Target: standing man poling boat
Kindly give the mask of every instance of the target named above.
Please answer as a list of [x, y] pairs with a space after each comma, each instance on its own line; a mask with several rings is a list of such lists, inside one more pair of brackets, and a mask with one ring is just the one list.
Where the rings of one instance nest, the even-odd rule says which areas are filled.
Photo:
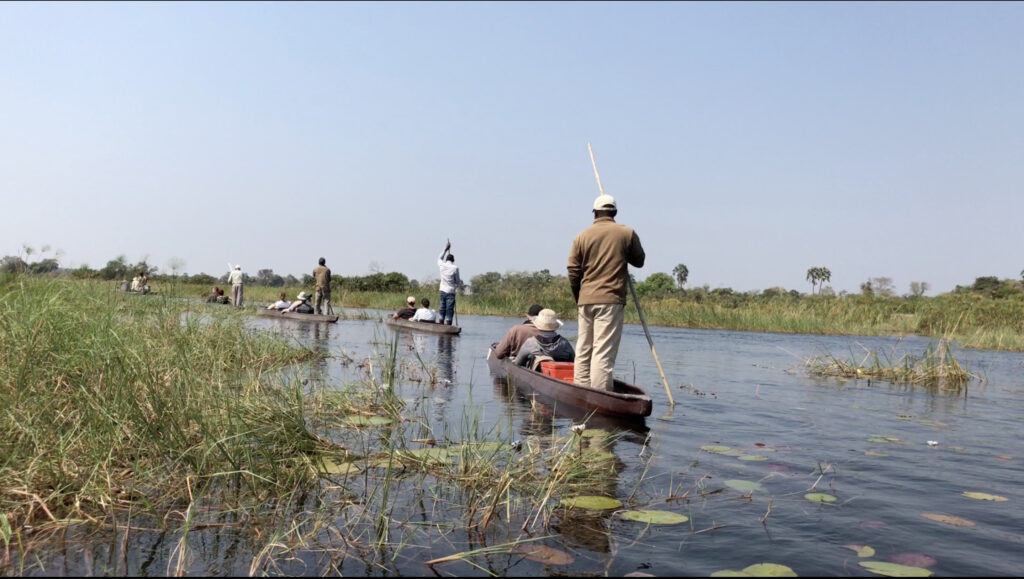
[[329, 313], [333, 313], [330, 304], [330, 293], [331, 271], [325, 264], [325, 257], [319, 257], [318, 264], [313, 270], [313, 275], [315, 282], [315, 289], [314, 293], [315, 297], [314, 308], [316, 314]]
[[578, 333], [574, 371], [574, 382], [579, 385], [614, 391], [613, 370], [621, 339], [628, 280], [628, 265], [643, 267], [645, 254], [637, 234], [632, 228], [615, 222], [617, 204], [612, 196], [601, 194], [593, 204], [594, 222], [574, 237], [568, 259], [567, 269], [572, 292], [578, 307]]
[[449, 240], [438, 259], [438, 265], [440, 272], [440, 280], [439, 289], [440, 295], [438, 315], [442, 324], [451, 325], [455, 313], [456, 301], [456, 292], [461, 282], [459, 275], [459, 269], [455, 264], [454, 255], [450, 253], [451, 244]]
[[243, 301], [243, 278], [244, 276], [240, 265], [234, 265], [232, 269], [229, 262], [230, 273], [228, 275], [228, 282], [231, 283], [232, 289], [232, 302], [235, 308], [241, 308]]

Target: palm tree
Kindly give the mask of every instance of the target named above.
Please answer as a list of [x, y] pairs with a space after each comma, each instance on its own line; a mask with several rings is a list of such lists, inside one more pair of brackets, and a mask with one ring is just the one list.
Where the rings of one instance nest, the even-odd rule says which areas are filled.
[[[679, 264], [672, 270], [679, 288], [683, 287], [687, 281], [688, 277], [688, 269], [686, 265], [682, 264]], [[1024, 272], [1022, 272], [1022, 277], [1024, 277]]]
[[826, 267], [819, 267], [812, 267], [807, 270], [807, 275], [806, 279], [812, 283], [812, 296], [814, 293], [815, 284], [819, 286], [819, 290], [821, 284], [826, 281], [830, 281], [831, 271]]

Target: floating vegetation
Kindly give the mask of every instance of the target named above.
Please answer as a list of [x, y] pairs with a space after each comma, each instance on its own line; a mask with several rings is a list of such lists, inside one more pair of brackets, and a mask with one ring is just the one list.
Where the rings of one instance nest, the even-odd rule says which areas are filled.
[[746, 567], [742, 570], [724, 570], [711, 573], [709, 577], [797, 577], [798, 575], [790, 568], [786, 566], [772, 563], [761, 563]]
[[828, 494], [822, 493], [808, 493], [804, 495], [805, 499], [812, 502], [825, 503], [831, 503], [837, 501], [836, 497]]
[[620, 508], [624, 505], [620, 500], [611, 497], [587, 495], [563, 499], [559, 502], [560, 506], [571, 508], [579, 508], [591, 510], [610, 510]]
[[856, 552], [858, 557], [866, 558], [873, 557], [876, 553], [875, 549], [869, 546], [861, 545], [845, 545], [845, 547], [852, 550]]
[[548, 565], [568, 565], [574, 563], [574, 558], [564, 551], [543, 545], [518, 545], [512, 548], [513, 553], [521, 554], [527, 559]]
[[887, 381], [896, 384], [934, 386], [943, 389], [959, 391], [972, 379], [980, 379], [980, 377], [968, 371], [953, 357], [948, 340], [942, 339], [936, 347], [930, 345], [921, 357], [904, 354], [895, 360], [866, 349], [866, 355], [858, 362], [853, 359], [843, 360], [829, 354], [808, 359], [804, 364], [810, 375], [862, 379], [871, 379]]
[[684, 523], [690, 520], [688, 516], [669, 511], [657, 510], [630, 510], [618, 514], [623, 519], [651, 524], [661, 524], [668, 525]]
[[969, 520], [954, 516], [941, 514], [929, 513], [923, 513], [921, 516], [927, 519], [955, 526], [970, 527], [975, 526], [975, 523]]
[[986, 493], [966, 491], [962, 493], [965, 497], [982, 500], [1001, 502], [1009, 500], [1005, 497], [994, 495]]
[[858, 564], [871, 572], [876, 574], [891, 577], [926, 577], [932, 575], [931, 571], [924, 568], [901, 565], [894, 563], [871, 561], [863, 561]]

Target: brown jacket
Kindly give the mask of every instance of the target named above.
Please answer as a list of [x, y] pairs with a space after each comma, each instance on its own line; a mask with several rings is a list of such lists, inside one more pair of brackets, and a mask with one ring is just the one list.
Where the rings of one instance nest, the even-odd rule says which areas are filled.
[[500, 343], [495, 347], [494, 353], [497, 359], [502, 359], [508, 357], [514, 357], [518, 352], [521, 346], [527, 339], [538, 335], [540, 331], [533, 323], [528, 321], [512, 327], [506, 334]]
[[317, 265], [313, 270], [313, 275], [315, 279], [315, 289], [330, 291], [331, 270], [327, 267], [322, 265]]
[[572, 243], [567, 266], [569, 281], [577, 305], [606, 304], [626, 304], [628, 265], [642, 267], [645, 260], [645, 253], [637, 235], [632, 228], [615, 222], [611, 217], [598, 217], [592, 224], [577, 235]]

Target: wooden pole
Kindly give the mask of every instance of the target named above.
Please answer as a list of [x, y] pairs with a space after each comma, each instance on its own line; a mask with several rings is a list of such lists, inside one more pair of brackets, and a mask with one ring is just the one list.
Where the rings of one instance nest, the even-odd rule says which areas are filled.
[[[666, 377], [656, 351], [654, 343], [646, 322], [641, 306], [636, 294], [631, 278], [628, 273], [628, 265], [627, 268], [627, 285], [632, 296], [647, 340], [661, 377], [669, 400], [670, 407], [674, 407], [674, 401], [667, 378]], [[605, 195], [592, 150], [591, 144], [588, 141], [587, 145], [598, 186], [600, 195]]]

